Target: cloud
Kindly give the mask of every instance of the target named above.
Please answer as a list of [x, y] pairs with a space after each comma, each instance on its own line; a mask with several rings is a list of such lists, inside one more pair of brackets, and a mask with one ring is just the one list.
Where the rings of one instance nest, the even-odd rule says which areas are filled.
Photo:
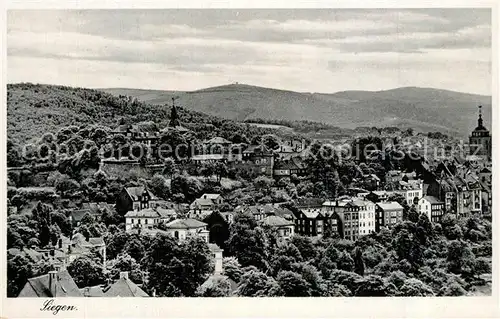
[[[66, 77], [67, 82], [89, 87], [108, 80], [106, 87], [117, 86], [148, 88], [170, 84], [169, 89], [197, 89], [219, 83], [238, 81], [302, 91], [331, 91], [349, 89], [380, 89], [403, 85], [443, 87], [439, 83], [446, 84], [445, 88], [484, 93], [491, 88], [491, 13], [487, 10], [461, 9], [395, 10], [391, 9], [355, 10], [324, 10], [142, 10], [26, 11], [9, 11], [7, 15], [7, 43], [9, 82], [16, 80], [44, 79], [48, 82]], [[450, 75], [449, 69], [456, 70], [469, 81], [458, 81], [458, 75]], [[59, 71], [56, 76], [42, 62]], [[92, 82], [89, 70], [93, 70], [97, 80]], [[29, 73], [24, 69], [28, 64], [32, 68]], [[418, 75], [412, 80], [411, 71]], [[153, 76], [159, 79], [155, 81], [148, 78]]]

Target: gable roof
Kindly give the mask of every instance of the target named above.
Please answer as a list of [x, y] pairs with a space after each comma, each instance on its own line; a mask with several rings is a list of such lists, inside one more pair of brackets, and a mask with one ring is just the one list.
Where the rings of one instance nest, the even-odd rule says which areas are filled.
[[87, 287], [80, 289], [80, 291], [84, 297], [103, 297], [105, 296], [102, 288], [99, 284], [98, 286]]
[[204, 194], [199, 198], [204, 199], [212, 199], [210, 200], [216, 199], [222, 196], [219, 194], [206, 193]]
[[93, 215], [90, 209], [80, 209], [76, 210], [72, 210], [69, 214], [70, 214], [70, 218], [75, 222], [79, 222], [83, 219], [85, 215], [89, 214], [89, 215], [93, 216]]
[[425, 196], [421, 198], [427, 201], [431, 204], [443, 204], [443, 202], [437, 198], [433, 196]]
[[392, 202], [377, 203], [377, 207], [378, 205], [382, 210], [387, 211], [403, 210], [403, 207], [397, 202], [394, 201]]
[[147, 208], [140, 210], [134, 211], [130, 211], [125, 214], [125, 217], [134, 218], [168, 218], [176, 215], [176, 211], [173, 209], [165, 209], [160, 207], [157, 207], [153, 208]]
[[144, 192], [146, 190], [150, 198], [150, 200], [155, 200], [159, 199], [146, 188], [143, 186], [137, 186], [135, 187], [126, 187], [125, 189], [126, 191], [133, 201], [138, 201]]
[[295, 224], [294, 223], [283, 218], [278, 216], [268, 216], [261, 220], [261, 222], [270, 226], [277, 227], [289, 226], [293, 226]]
[[238, 284], [236, 282], [225, 275], [219, 274], [212, 274], [212, 275], [207, 278], [207, 280], [200, 286], [206, 287], [208, 286], [209, 287], [213, 285], [219, 280], [223, 280], [225, 279], [229, 281], [230, 285], [230, 289], [231, 295], [237, 290], [238, 286]]
[[119, 279], [103, 292], [105, 297], [149, 297], [149, 295], [145, 292], [137, 285], [127, 278], [121, 278]]
[[20, 292], [19, 297], [81, 297], [83, 296], [73, 279], [70, 275], [66, 269], [60, 271], [55, 274], [56, 281], [55, 286], [55, 295], [50, 291], [49, 282], [49, 274], [44, 275], [28, 279], [28, 281], [22, 291]]
[[225, 158], [223, 154], [202, 154], [198, 155], [193, 155], [191, 158], [192, 161], [217, 160], [222, 160]]
[[214, 204], [214, 203], [211, 199], [207, 199], [199, 198], [195, 200], [194, 201], [191, 205], [193, 207], [197, 205], [202, 206], [213, 206]]
[[323, 216], [320, 209], [302, 209], [301, 211], [305, 216], [306, 218], [313, 219], [317, 218], [318, 216], [321, 217]]
[[208, 225], [205, 223], [194, 219], [188, 218], [186, 219], [177, 219], [168, 223], [165, 225], [167, 228], [174, 229], [189, 229], [206, 227]]
[[231, 142], [224, 138], [220, 137], [217, 137], [219, 136], [211, 138], [211, 139], [204, 142], [206, 144], [231, 144]]

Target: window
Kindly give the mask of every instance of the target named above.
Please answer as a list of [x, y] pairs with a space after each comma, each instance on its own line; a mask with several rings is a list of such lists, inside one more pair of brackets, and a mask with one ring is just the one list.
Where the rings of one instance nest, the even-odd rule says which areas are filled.
[[174, 232], [174, 237], [177, 239], [179, 239], [179, 232], [177, 231]]

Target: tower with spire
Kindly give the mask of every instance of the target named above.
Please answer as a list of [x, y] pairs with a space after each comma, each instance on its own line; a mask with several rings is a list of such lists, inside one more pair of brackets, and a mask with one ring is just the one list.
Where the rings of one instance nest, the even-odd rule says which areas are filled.
[[480, 157], [487, 161], [491, 161], [492, 151], [491, 135], [487, 128], [483, 126], [482, 109], [481, 104], [478, 108], [478, 125], [473, 131], [469, 137], [469, 143], [470, 155]]
[[172, 97], [172, 103], [171, 112], [170, 116], [169, 127], [174, 128], [181, 125], [180, 124], [176, 106], [175, 105], [175, 101], [177, 97]]

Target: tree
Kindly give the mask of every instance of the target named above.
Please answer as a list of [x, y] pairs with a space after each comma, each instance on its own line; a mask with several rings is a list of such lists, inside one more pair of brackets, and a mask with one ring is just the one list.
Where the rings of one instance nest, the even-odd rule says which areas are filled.
[[375, 275], [370, 275], [359, 280], [358, 279], [356, 283], [357, 287], [355, 292], [355, 296], [391, 296], [395, 294], [396, 288], [391, 283], [386, 283], [382, 277]]
[[150, 188], [154, 195], [158, 196], [158, 197], [163, 199], [167, 199], [170, 193], [169, 186], [168, 188], [167, 180], [161, 175], [158, 174], [154, 175], [149, 184]]
[[357, 274], [352, 272], [343, 271], [343, 270], [335, 269], [331, 271], [330, 275], [327, 279], [327, 284], [329, 288], [335, 285], [342, 285], [349, 289], [350, 293], [354, 293], [356, 290], [358, 285], [358, 281], [362, 280], [364, 278]]
[[263, 270], [267, 270], [268, 266], [267, 259], [267, 254], [266, 250], [267, 246], [266, 241], [267, 239], [265, 233], [258, 227], [254, 218], [250, 213], [236, 213], [234, 219], [234, 220], [230, 227], [230, 236], [226, 243], [229, 254], [235, 256], [243, 267], [253, 265]]
[[440, 295], [445, 296], [463, 296], [467, 294], [467, 291], [459, 284], [455, 282], [453, 282], [446, 286], [441, 289], [440, 294]]
[[341, 254], [337, 248], [336, 249], [333, 243], [332, 243], [325, 249], [318, 265], [318, 267], [320, 270], [324, 278], [329, 278], [332, 271], [332, 270], [337, 269], [337, 263]]
[[471, 276], [474, 274], [475, 266], [475, 257], [472, 251], [467, 243], [455, 240], [449, 244], [448, 249], [447, 257], [448, 269], [451, 272], [464, 275], [465, 276]]
[[273, 134], [267, 134], [263, 136], [262, 137], [262, 143], [269, 149], [274, 150], [278, 148], [279, 146], [279, 141], [277, 137]]
[[317, 254], [316, 248], [314, 246], [310, 238], [308, 237], [303, 236], [299, 235], [294, 235], [292, 238], [291, 242], [299, 251], [301, 255], [304, 260], [310, 260], [316, 258]]
[[176, 166], [175, 161], [171, 158], [166, 158], [164, 161], [164, 165], [165, 165], [163, 173], [164, 174], [169, 177], [173, 177], [172, 176], [176, 171]]
[[434, 293], [430, 287], [419, 280], [414, 278], [410, 278], [405, 280], [402, 286], [399, 290], [398, 296], [418, 296], [423, 297], [430, 296], [434, 296]]
[[353, 259], [348, 252], [344, 251], [339, 255], [339, 257], [337, 263], [338, 269], [348, 271], [353, 271], [354, 269], [354, 261]]
[[33, 272], [32, 265], [29, 260], [25, 257], [21, 255], [17, 255], [13, 256], [9, 256], [7, 263], [7, 297], [17, 297], [20, 292], [24, 286], [27, 282], [29, 278], [33, 277]]
[[285, 297], [305, 297], [310, 295], [309, 285], [307, 281], [303, 279], [301, 275], [296, 273], [292, 271], [280, 271], [277, 277], [277, 281]]
[[134, 259], [138, 261], [141, 261], [144, 256], [145, 250], [144, 244], [139, 235], [132, 235], [127, 241], [124, 247], [123, 251], [128, 254]]
[[50, 218], [51, 208], [50, 206], [39, 201], [36, 206], [32, 211], [33, 220], [37, 222], [39, 237], [40, 245], [43, 247], [49, 244], [51, 239], [51, 232], [50, 228], [51, 224]]
[[224, 267], [223, 270], [223, 275], [227, 276], [227, 277], [236, 282], [239, 282], [241, 277], [243, 273], [243, 271], [240, 264], [236, 258], [234, 257], [224, 257], [223, 262]]
[[113, 234], [107, 238], [106, 243], [106, 250], [107, 256], [109, 259], [113, 259], [117, 257], [119, 254], [123, 252], [124, 248], [130, 237], [130, 236], [131, 235], [124, 231], [123, 231]]
[[365, 267], [364, 263], [363, 256], [361, 249], [358, 247], [356, 247], [354, 253], [354, 272], [362, 276], [364, 276]]
[[239, 296], [256, 297], [265, 297], [280, 296], [284, 294], [280, 287], [278, 283], [273, 278], [268, 276], [262, 272], [255, 269], [251, 269], [243, 274], [237, 290], [235, 294]]
[[57, 192], [62, 193], [60, 194], [64, 197], [69, 194], [73, 193], [79, 189], [80, 187], [79, 183], [72, 179], [70, 178], [64, 177], [61, 179], [56, 181], [55, 187]]
[[231, 295], [231, 284], [228, 278], [223, 276], [219, 276], [207, 281], [200, 286], [196, 291], [196, 296], [205, 297], [227, 297]]
[[208, 275], [213, 269], [211, 262], [211, 253], [206, 243], [201, 238], [193, 237], [179, 244], [170, 236], [159, 232], [152, 241], [142, 261], [142, 265], [149, 272], [149, 278], [146, 287], [150, 290], [154, 290], [158, 296], [194, 296], [198, 287], [207, 279]]
[[118, 279], [120, 272], [128, 272], [130, 280], [137, 284], [142, 283], [144, 274], [143, 273], [140, 266], [136, 261], [136, 260], [126, 253], [122, 253], [124, 254], [119, 254], [116, 258], [108, 261], [106, 267], [108, 272], [111, 279]]
[[67, 269], [69, 273], [79, 288], [94, 286], [100, 284], [104, 282], [103, 270], [101, 266], [97, 264], [95, 260], [86, 256], [82, 256], [74, 260], [68, 265]]
[[69, 220], [64, 213], [54, 211], [50, 213], [50, 218], [52, 223], [58, 226], [63, 234], [68, 237], [71, 236], [71, 224]]

